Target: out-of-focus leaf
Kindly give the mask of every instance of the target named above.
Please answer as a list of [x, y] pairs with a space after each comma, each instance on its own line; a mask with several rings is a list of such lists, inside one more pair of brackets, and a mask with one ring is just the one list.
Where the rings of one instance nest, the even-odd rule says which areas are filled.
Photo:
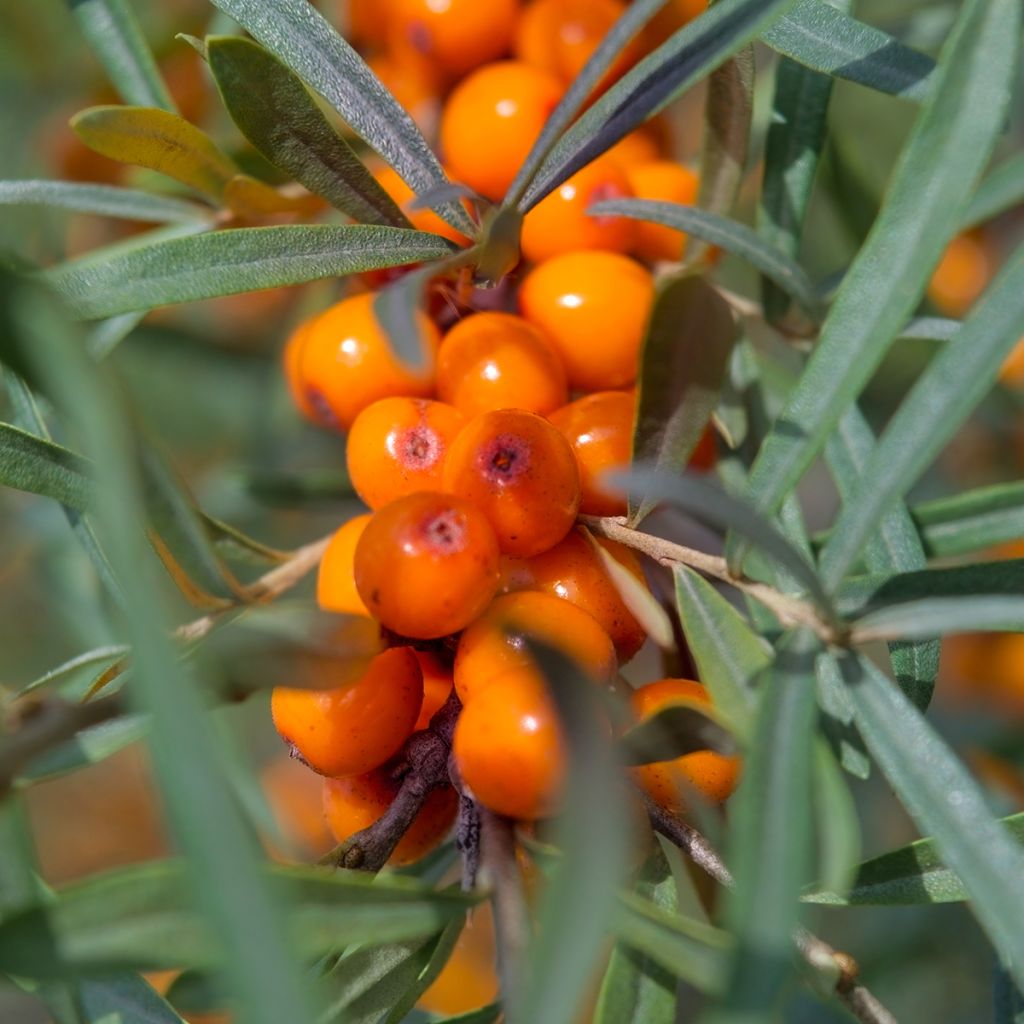
[[175, 977], [166, 991], [166, 999], [178, 1012], [190, 1014], [201, 1014], [225, 1010], [227, 1000], [221, 983], [216, 975], [192, 969], [182, 972]]
[[714, 244], [746, 261], [794, 297], [811, 313], [820, 310], [820, 299], [814, 286], [804, 270], [788, 256], [773, 248], [749, 227], [731, 219], [697, 208], [662, 201], [638, 199], [602, 200], [589, 208], [589, 212], [600, 215], [615, 215], [667, 225]]
[[854, 708], [842, 681], [838, 662], [828, 651], [819, 656], [816, 666], [816, 684], [817, 698], [820, 710], [820, 725], [825, 737], [836, 754], [843, 769], [856, 778], [864, 780], [870, 777], [871, 765], [864, 743], [854, 725]]
[[[959, 879], [943, 862], [934, 839], [926, 838], [866, 861], [860, 865], [849, 892], [830, 891], [827, 886], [810, 892], [803, 897], [808, 902], [833, 905], [910, 905], [928, 903], [962, 901], [969, 897]], [[1018, 843], [1024, 844], [1024, 814], [1016, 814], [1001, 820], [1005, 828]]]
[[1020, 985], [1015, 984], [1004, 964], [998, 964], [994, 970], [993, 985], [993, 998], [994, 1024], [1024, 1024], [1024, 994]]
[[866, 540], [876, 529], [889, 507], [914, 484], [923, 472], [962, 425], [997, 378], [1001, 364], [1020, 338], [1020, 324], [1024, 314], [1024, 247], [1021, 247], [972, 311], [953, 341], [949, 342], [926, 367], [886, 427], [882, 437], [863, 466], [859, 485], [846, 501], [820, 556], [821, 570], [826, 583], [834, 588], [851, 568]]
[[626, 731], [621, 738], [626, 762], [632, 766], [671, 760], [693, 752], [710, 749], [728, 755], [736, 754], [736, 745], [728, 729], [719, 722], [713, 709], [701, 702], [680, 698], [660, 708], [656, 714]]
[[[668, 472], [685, 468], [702, 435], [717, 401], [737, 332], [731, 308], [702, 275], [689, 275], [672, 277], [659, 289], [648, 326], [641, 356], [636, 423], [633, 440], [633, 458]], [[653, 509], [652, 500], [630, 500], [630, 522], [635, 525]]]
[[912, 506], [911, 513], [919, 529], [927, 554], [934, 558], [952, 557], [1024, 537], [1024, 483], [1016, 482], [969, 490], [956, 495]]
[[762, 512], [775, 513], [818, 453], [842, 414], [871, 376], [891, 342], [911, 314], [942, 251], [958, 224], [965, 197], [981, 172], [1003, 126], [1016, 64], [1021, 11], [1015, 0], [967, 0], [943, 52], [937, 78], [894, 173], [882, 209], [867, 240], [843, 280], [809, 362], [751, 470], [748, 493]]
[[[332, 105], [350, 127], [397, 171], [418, 195], [449, 184], [436, 157], [411, 118], [359, 56], [312, 5], [303, 0], [278, 0], [271, 6], [260, 0], [214, 0], [215, 5], [234, 19], [261, 44]], [[472, 237], [476, 228], [460, 203], [450, 201], [436, 208], [439, 215], [455, 228]]]
[[296, 214], [310, 216], [324, 206], [319, 198], [310, 194], [288, 195], [258, 179], [245, 174], [236, 174], [225, 185], [222, 195], [223, 204], [239, 217], [255, 220], [279, 214]]
[[911, 817], [922, 831], [931, 835], [945, 862], [958, 874], [970, 898], [970, 906], [997, 948], [1012, 967], [1018, 985], [1024, 978], [1024, 891], [1019, 883], [1024, 874], [1024, 850], [992, 815], [976, 782], [923, 716], [891, 681], [864, 657], [850, 658], [845, 663], [844, 672], [857, 715], [857, 722], [876, 761]]
[[203, 512], [202, 519], [208, 535], [220, 553], [255, 565], [278, 564], [288, 559], [289, 553], [266, 545], [248, 536], [233, 526]]
[[112, 664], [129, 654], [129, 648], [123, 645], [106, 645], [86, 652], [66, 661], [28, 683], [14, 695], [15, 700], [39, 689], [48, 688], [63, 682], [83, 669]]
[[850, 80], [876, 90], [916, 101], [923, 101], [934, 86], [935, 62], [927, 55], [904, 45], [887, 33], [857, 20], [828, 3], [817, 0], [799, 0], [790, 10], [762, 35], [763, 41], [782, 54], [808, 67], [831, 76]]
[[526, 212], [577, 170], [586, 165], [633, 129], [655, 114], [678, 95], [748, 44], [793, 4], [794, 0], [721, 0], [681, 29], [627, 73], [575, 122], [550, 151], [519, 203], [519, 211]]
[[967, 229], [989, 220], [1010, 209], [1024, 203], [1024, 154], [1017, 154], [998, 165], [981, 183], [975, 192], [964, 215], [961, 227]]
[[71, 126], [83, 143], [96, 152], [113, 159], [159, 172], [214, 198], [220, 197], [226, 182], [238, 172], [232, 161], [199, 129], [178, 115], [158, 108], [109, 105], [87, 108], [71, 118]]
[[496, 1024], [501, 1018], [503, 1010], [500, 1004], [494, 1003], [486, 1007], [453, 1017], [436, 1020], [436, 1024]]
[[87, 350], [97, 361], [106, 358], [125, 338], [129, 336], [145, 317], [147, 310], [126, 313], [111, 317], [96, 323], [89, 332], [85, 340]]
[[918, 317], [913, 319], [901, 330], [897, 340], [923, 340], [946, 341], [951, 340], [962, 326], [960, 321], [938, 317]]
[[55, 499], [70, 508], [81, 511], [86, 508], [92, 488], [88, 462], [60, 445], [36, 436], [9, 424], [0, 423], [0, 481], [3, 485]]
[[127, 0], [70, 0], [69, 5], [80, 28], [110, 77], [112, 83], [126, 103], [161, 108], [171, 112], [175, 109], [174, 103], [162, 79], [156, 62]]
[[77, 995], [87, 1024], [186, 1024], [179, 1014], [142, 978], [137, 975], [125, 974], [112, 979], [84, 980], [77, 986]]
[[818, 880], [823, 887], [838, 892], [846, 892], [856, 872], [861, 853], [861, 835], [857, 809], [848, 782], [830, 748], [822, 738], [815, 744], [813, 774], [813, 790], [818, 852]]
[[139, 190], [100, 184], [90, 184], [32, 179], [0, 181], [0, 205], [39, 205], [78, 212], [133, 220], [174, 223], [208, 219], [212, 216], [212, 211], [192, 202]]
[[445, 257], [451, 253], [451, 245], [437, 235], [407, 230], [374, 226], [284, 225], [270, 227], [233, 229], [172, 239], [104, 257], [96, 256], [61, 264], [44, 273], [43, 278], [66, 300], [74, 314], [88, 320], [131, 311], [304, 282]]
[[127, 714], [79, 731], [72, 739], [32, 760], [18, 776], [17, 783], [23, 785], [45, 781], [102, 761], [143, 738], [148, 734], [150, 727], [148, 715]]
[[910, 640], [977, 631], [1024, 632], [1024, 596], [1018, 595], [967, 595], [959, 597], [936, 597], [887, 606], [871, 612], [852, 624], [858, 638], [864, 641], [878, 639], [906, 639]]
[[235, 37], [217, 37], [206, 40], [210, 66], [229, 113], [244, 135], [260, 153], [314, 193], [323, 197], [338, 209], [361, 222], [409, 228], [406, 217], [368, 171], [345, 140], [333, 128], [300, 81], [282, 62], [252, 41]]

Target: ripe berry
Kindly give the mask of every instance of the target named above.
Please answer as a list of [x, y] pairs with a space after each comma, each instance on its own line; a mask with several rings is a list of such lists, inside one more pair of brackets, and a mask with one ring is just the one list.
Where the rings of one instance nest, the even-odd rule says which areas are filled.
[[410, 50], [428, 59], [449, 75], [459, 77], [478, 66], [495, 60], [509, 50], [519, 13], [518, 0], [493, 0], [483, 3], [478, 0], [393, 0], [389, 35], [392, 48], [398, 56]]
[[[390, 197], [404, 212], [414, 227], [421, 231], [432, 232], [463, 246], [469, 243], [469, 239], [446, 222], [430, 209], [410, 209], [409, 205], [415, 194], [392, 167], [386, 166], [374, 173], [376, 180]], [[469, 204], [465, 202], [466, 210], [470, 212]]]
[[496, 678], [461, 711], [454, 733], [453, 756], [462, 781], [477, 801], [496, 813], [514, 818], [531, 820], [549, 815], [555, 810], [564, 779], [566, 755], [556, 710], [541, 680], [531, 671], [518, 670]]
[[365, 514], [354, 517], [341, 526], [331, 538], [320, 562], [317, 580], [317, 601], [320, 608], [326, 611], [365, 616], [370, 614], [355, 588], [354, 571], [354, 554], [356, 546], [372, 516]]
[[622, 169], [627, 169], [633, 165], [658, 160], [661, 154], [658, 140], [648, 125], [634, 130], [622, 138], [605, 152], [606, 157], [617, 162]]
[[295, 327], [285, 344], [282, 355], [285, 377], [289, 392], [297, 408], [304, 417], [313, 422], [318, 422], [317, 408], [306, 392], [301, 375], [303, 353], [306, 342], [311, 333], [316, 317], [311, 317]]
[[563, 404], [568, 394], [565, 372], [557, 352], [536, 326], [515, 315], [498, 312], [481, 312], [459, 321], [443, 339], [438, 358], [437, 385], [439, 396], [469, 416], [504, 408], [518, 408], [543, 415]]
[[639, 352], [654, 294], [653, 277], [643, 266], [622, 254], [598, 251], [565, 253], [539, 264], [525, 279], [518, 297], [523, 315], [540, 327], [555, 345], [567, 370], [570, 388], [587, 391], [613, 389], [628, 386], [635, 380]]
[[[740, 758], [723, 755], [711, 750], [697, 751], [669, 761], [640, 766], [632, 770], [637, 782], [657, 804], [677, 813], [686, 812], [689, 794], [695, 790], [708, 802], [719, 803], [728, 798], [737, 784], [740, 768]], [[706, 689], [701, 684], [686, 679], [663, 679], [636, 689], [631, 696], [632, 710], [639, 722], [651, 718], [661, 709], [683, 698], [710, 704]]]
[[[611, 579], [593, 541], [578, 529], [573, 529], [559, 544], [545, 552], [528, 559], [503, 561], [503, 585], [511, 590], [536, 590], [568, 601], [588, 613], [608, 635], [613, 643], [620, 663], [626, 662], [636, 654], [646, 639], [646, 632], [629, 610]], [[595, 542], [602, 546], [640, 582], [644, 582], [643, 572], [634, 553], [622, 545], [602, 538]]]
[[443, 155], [455, 178], [496, 203], [501, 200], [549, 116], [560, 99], [563, 89], [561, 82], [551, 74], [519, 62], [503, 61], [480, 68], [460, 83], [451, 94], [442, 113], [440, 129], [440, 144]]
[[497, 588], [499, 577], [499, 551], [494, 532], [486, 516], [474, 504], [456, 495], [430, 492], [418, 492], [392, 502], [375, 513], [356, 546], [354, 566], [357, 591], [374, 616], [389, 629], [405, 637], [433, 640], [459, 631], [486, 609]]
[[[384, 768], [357, 776], [324, 780], [323, 799], [324, 813], [331, 831], [340, 844], [356, 833], [370, 826], [386, 812], [396, 797], [399, 785]], [[458, 806], [458, 798], [451, 786], [442, 786], [431, 791], [418, 814], [388, 860], [389, 866], [396, 867], [415, 862], [436, 847], [446, 836], [454, 822]]]
[[416, 651], [415, 653], [423, 674], [424, 696], [422, 707], [414, 731], [427, 729], [434, 715], [445, 703], [450, 695], [453, 687], [453, 672], [435, 653], [424, 651]]
[[450, 445], [465, 423], [462, 413], [448, 404], [423, 399], [393, 397], [379, 400], [368, 406], [357, 416], [348, 434], [346, 453], [349, 478], [357, 494], [371, 509], [377, 509], [398, 498], [416, 491], [441, 489], [442, 469]]
[[525, 590], [503, 595], [495, 599], [485, 613], [465, 630], [458, 643], [453, 679], [462, 703], [469, 704], [498, 677], [511, 670], [535, 669], [524, 640], [533, 638], [556, 648], [580, 665], [588, 675], [602, 682], [612, 679], [616, 669], [615, 651], [611, 639], [594, 618], [580, 607], [547, 593]]
[[336, 689], [304, 690], [279, 687], [272, 692], [271, 706], [274, 725], [283, 738], [294, 746], [302, 757], [316, 771], [327, 776], [344, 776], [364, 773], [382, 764], [397, 753], [413, 731], [423, 700], [422, 672], [411, 648], [393, 648], [376, 656], [360, 679]]
[[[345, 299], [328, 309], [313, 324], [303, 346], [299, 376], [302, 393], [316, 410], [318, 422], [347, 430], [362, 409], [378, 399], [394, 395], [429, 397], [433, 387], [433, 367], [417, 373], [410, 371], [396, 356], [374, 313], [372, 294], [360, 294]], [[439, 343], [439, 332], [427, 316], [419, 314], [420, 339], [424, 350], [433, 356]]]
[[445, 489], [473, 503], [490, 521], [503, 553], [525, 557], [546, 550], [563, 538], [575, 521], [580, 499], [579, 474], [575, 457], [567, 441], [545, 419], [528, 412], [511, 409], [484, 413], [470, 421], [451, 444], [444, 468]]
[[[640, 199], [670, 202], [683, 205], [691, 205], [696, 202], [699, 185], [699, 179], [696, 173], [680, 164], [665, 159], [627, 166], [626, 173], [633, 194]], [[637, 229], [635, 237], [635, 252], [649, 261], [678, 261], [682, 256], [687, 237], [686, 233], [663, 225], [637, 221]]]
[[587, 213], [588, 207], [600, 201], [633, 196], [629, 180], [617, 161], [599, 157], [570, 177], [528, 212], [523, 221], [521, 243], [523, 255], [531, 261], [538, 262], [574, 250], [603, 250], [624, 252], [633, 247], [639, 222], [618, 216], [593, 216]]
[[959, 317], [966, 313], [987, 286], [995, 271], [995, 258], [984, 236], [978, 232], [968, 232], [957, 236], [950, 242], [933, 274], [927, 289], [928, 298], [944, 316]]

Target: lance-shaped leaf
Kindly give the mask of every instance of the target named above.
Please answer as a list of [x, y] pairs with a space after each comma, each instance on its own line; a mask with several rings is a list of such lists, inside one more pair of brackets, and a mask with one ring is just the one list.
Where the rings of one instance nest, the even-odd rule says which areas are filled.
[[763, 34], [762, 40], [777, 51], [807, 67], [831, 76], [853, 81], [873, 89], [915, 101], [923, 101], [933, 86], [936, 64], [929, 56], [906, 46], [887, 33], [857, 20], [830, 3], [817, 0], [799, 0], [788, 12]]
[[970, 490], [957, 495], [919, 504], [912, 508], [911, 513], [920, 531], [927, 554], [932, 558], [956, 556], [1024, 537], [1024, 482], [1015, 482]]
[[759, 509], [774, 514], [810, 465], [844, 411], [871, 376], [891, 342], [911, 314], [942, 251], [959, 224], [965, 196], [981, 172], [1003, 126], [1017, 61], [1021, 13], [1017, 0], [968, 0], [944, 49], [936, 81], [895, 170], [884, 205], [865, 244], [845, 276], [809, 362], [751, 470], [749, 494]]
[[[422, 195], [449, 184], [439, 162], [407, 111], [399, 104], [362, 59], [307, 0], [278, 0], [270, 6], [262, 0], [214, 0], [215, 5], [235, 20], [308, 85], [328, 101], [352, 129], [397, 171], [415, 192]], [[436, 206], [437, 212], [450, 224], [468, 236], [475, 234], [475, 227], [460, 203], [449, 202]]]
[[67, 449], [51, 441], [36, 436], [9, 424], [0, 423], [0, 481], [3, 485], [55, 499], [70, 508], [81, 511], [86, 508], [92, 487], [88, 462]]
[[[701, 275], [674, 276], [658, 290], [641, 354], [637, 416], [633, 440], [633, 458], [668, 472], [685, 467], [705, 430], [717, 401], [737, 332], [730, 306]], [[630, 501], [630, 519], [635, 525], [654, 507], [651, 500]]]
[[71, 126], [85, 145], [96, 152], [121, 162], [143, 167], [162, 173], [211, 197], [218, 198], [228, 180], [239, 171], [232, 162], [202, 131], [180, 116], [158, 108], [122, 106], [97, 106], [82, 111], [71, 119]]
[[898, 340], [926, 340], [943, 342], [951, 340], [962, 326], [960, 321], [948, 318], [934, 317], [915, 317], [905, 325], [898, 335]]
[[904, 639], [908, 640], [979, 631], [1010, 632], [1024, 632], [1024, 595], [989, 595], [981, 594], [958, 597], [933, 597], [879, 608], [853, 623], [854, 634], [860, 641]]
[[1024, 203], [1024, 154], [1017, 154], [998, 165], [981, 183], [975, 192], [964, 215], [961, 225], [963, 229], [968, 229], [993, 218], [1010, 209]]
[[333, 206], [360, 222], [408, 228], [408, 220], [322, 113], [299, 78], [272, 54], [250, 40], [234, 37], [211, 37], [206, 41], [209, 65], [229, 113], [249, 142], [265, 157], [311, 191], [327, 199]]
[[79, 730], [72, 738], [32, 759], [17, 776], [16, 783], [22, 785], [51, 780], [93, 764], [97, 764], [141, 740], [150, 732], [150, 722], [147, 715], [125, 714], [102, 723]]
[[27, 179], [21, 180], [0, 181], [0, 205], [39, 205], [82, 213], [135, 220], [172, 223], [208, 220], [212, 217], [212, 211], [200, 205], [180, 199], [137, 190], [108, 185]]
[[41, 275], [67, 302], [73, 314], [91, 320], [131, 311], [331, 277], [446, 257], [453, 247], [439, 236], [403, 229], [372, 226], [287, 225], [270, 227], [233, 229], [172, 239], [104, 257], [95, 256], [59, 265]]

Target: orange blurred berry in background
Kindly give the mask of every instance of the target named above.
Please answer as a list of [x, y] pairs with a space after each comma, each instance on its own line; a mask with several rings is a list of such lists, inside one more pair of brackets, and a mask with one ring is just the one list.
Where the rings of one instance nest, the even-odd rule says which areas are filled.
[[659, 44], [683, 26], [704, 12], [708, 6], [708, 0], [671, 0], [653, 17], [651, 24], [651, 35]]
[[1024, 337], [1016, 345], [1002, 365], [999, 374], [1000, 379], [1005, 386], [1024, 391]]
[[434, 639], [458, 632], [482, 613], [497, 590], [499, 579], [499, 551], [496, 536], [485, 514], [471, 502], [452, 494], [419, 492], [394, 501], [376, 512], [364, 531], [356, 549], [354, 565], [357, 591], [372, 613], [389, 630], [411, 638]]
[[465, 416], [451, 405], [425, 399], [392, 397], [379, 400], [366, 407], [355, 419], [348, 434], [346, 453], [349, 478], [356, 493], [370, 508], [375, 509], [415, 491], [441, 489], [443, 464], [452, 442], [465, 424]]
[[521, 317], [501, 312], [481, 312], [459, 321], [443, 338], [438, 357], [437, 384], [439, 396], [469, 416], [500, 409], [517, 408], [543, 415], [563, 404], [568, 394], [565, 371], [555, 349], [538, 328]]
[[[410, 53], [399, 55], [383, 52], [367, 57], [367, 64], [425, 135], [430, 139], [436, 133], [441, 109], [441, 87], [438, 74], [428, 61]], [[393, 195], [393, 199], [401, 205], [404, 201]]]
[[425, 651], [416, 651], [415, 653], [423, 674], [424, 696], [422, 707], [414, 731], [427, 729], [434, 715], [446, 702], [453, 688], [453, 670], [445, 664], [437, 654]]
[[940, 312], [947, 316], [959, 318], [966, 313], [985, 289], [996, 270], [996, 256], [984, 235], [977, 231], [970, 231], [957, 236], [950, 242], [932, 276], [927, 289], [928, 298]]
[[317, 581], [317, 601], [320, 608], [326, 611], [356, 615], [370, 615], [356, 588], [354, 576], [354, 555], [357, 544], [371, 518], [368, 513], [354, 517], [341, 526], [331, 538], [319, 565]]
[[[627, 166], [626, 175], [633, 194], [639, 199], [661, 201], [682, 205], [692, 205], [696, 202], [699, 186], [699, 178], [695, 172], [681, 164], [665, 159]], [[678, 261], [682, 257], [687, 237], [686, 233], [663, 225], [637, 221], [635, 253], [650, 261]]]
[[[347, 778], [324, 780], [323, 791], [324, 813], [331, 831], [340, 844], [356, 833], [371, 825], [386, 812], [394, 800], [400, 785], [384, 768]], [[394, 868], [419, 860], [442, 842], [453, 825], [458, 807], [458, 796], [448, 785], [433, 789], [407, 831], [403, 836], [387, 863]]]
[[651, 273], [639, 263], [622, 254], [600, 251], [584, 251], [563, 254], [539, 264], [527, 275], [520, 290], [519, 301], [523, 315], [542, 329], [561, 355], [572, 389], [591, 391], [621, 388], [632, 384], [636, 377], [639, 352], [654, 295], [654, 283]]
[[411, 734], [423, 702], [423, 672], [411, 648], [392, 648], [374, 658], [363, 676], [353, 683], [334, 689], [323, 690], [276, 688], [272, 692], [271, 709], [275, 728], [316, 772], [329, 776], [344, 776], [364, 773], [382, 764], [396, 754]]
[[349, 297], [334, 305], [314, 320], [301, 346], [295, 385], [303, 399], [300, 408], [309, 407], [315, 410], [315, 420], [323, 425], [348, 429], [362, 409], [379, 399], [391, 396], [429, 397], [433, 389], [433, 361], [440, 339], [438, 330], [425, 314], [416, 314], [422, 347], [430, 356], [431, 365], [423, 371], [413, 372], [397, 358], [373, 311], [374, 295], [366, 293]]
[[293, 329], [287, 340], [282, 353], [282, 359], [287, 387], [295, 406], [306, 419], [317, 422], [318, 408], [307, 393], [301, 373], [303, 350], [317, 317], [313, 316], [303, 321]]
[[564, 537], [575, 521], [580, 499], [579, 474], [575, 457], [566, 439], [544, 419], [526, 411], [510, 409], [484, 413], [470, 420], [451, 445], [444, 467], [445, 489], [466, 499], [485, 514], [494, 529], [501, 550], [508, 555], [528, 556], [546, 550]]
[[[419, 230], [437, 234], [459, 245], [466, 245], [470, 240], [429, 209], [410, 209], [409, 205], [415, 194], [392, 167], [386, 166], [375, 172], [374, 177], [383, 189], [408, 217], [413, 226]], [[467, 212], [472, 212], [468, 202], [464, 202]]]
[[546, 121], [562, 96], [562, 83], [552, 74], [517, 61], [502, 61], [481, 68], [462, 81], [451, 93], [442, 112], [440, 128], [440, 146], [442, 155], [454, 178], [495, 202], [502, 199]]
[[[707, 750], [693, 752], [673, 760], [640, 766], [632, 769], [637, 782], [657, 804], [676, 813], [684, 813], [694, 791], [710, 803], [721, 803], [734, 791], [739, 775], [741, 759]], [[704, 687], [695, 681], [680, 679], [663, 679], [638, 688], [631, 695], [631, 707], [639, 723], [646, 720], [681, 699], [710, 704], [710, 699]]]
[[604, 156], [618, 163], [624, 171], [634, 165], [658, 160], [661, 156], [661, 150], [658, 140], [648, 126], [642, 126], [627, 134], [605, 152]]

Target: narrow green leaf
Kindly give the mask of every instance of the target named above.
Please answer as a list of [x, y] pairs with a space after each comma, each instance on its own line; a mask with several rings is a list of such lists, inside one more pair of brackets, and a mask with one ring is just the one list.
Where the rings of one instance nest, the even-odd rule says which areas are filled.
[[1019, 985], [1024, 977], [1024, 890], [1019, 883], [1024, 874], [1024, 851], [991, 814], [981, 790], [951, 750], [896, 686], [865, 658], [847, 659], [844, 669], [851, 696], [856, 707], [858, 724], [876, 761], [912, 818], [923, 832], [930, 834], [946, 863], [957, 873], [969, 895], [971, 908], [1011, 968]]
[[1018, 154], [999, 164], [979, 185], [969, 203], [960, 227], [965, 230], [974, 227], [1024, 203], [1024, 154]]
[[1017, 60], [1021, 10], [1016, 0], [967, 0], [943, 52], [936, 82], [893, 174], [884, 205], [869, 236], [842, 283], [807, 367], [753, 466], [748, 490], [757, 508], [770, 514], [778, 509], [822, 447], [843, 412], [869, 379], [891, 342], [911, 314], [942, 251], [958, 225], [965, 198], [981, 172], [1003, 125]]
[[1024, 595], [972, 595], [959, 597], [936, 597], [887, 606], [871, 612], [852, 624], [858, 638], [863, 641], [879, 639], [904, 639], [908, 640], [979, 631], [1024, 632]]
[[250, 40], [234, 37], [211, 37], [206, 41], [209, 65], [229, 113], [253, 147], [274, 164], [283, 169], [313, 193], [323, 196], [335, 207], [360, 222], [409, 228], [408, 219], [371, 175], [343, 137], [333, 128], [298, 78], [274, 56]]
[[0, 484], [54, 499], [70, 508], [81, 511], [86, 508], [92, 488], [91, 475], [86, 460], [57, 444], [36, 436], [9, 424], [0, 423]]
[[839, 664], [834, 656], [825, 651], [819, 658], [816, 665], [816, 682], [817, 698], [820, 710], [819, 723], [826, 739], [838, 757], [843, 769], [854, 777], [863, 780], [870, 777], [871, 763], [862, 739], [854, 725], [854, 709], [847, 692], [843, 685]]
[[115, 186], [32, 179], [0, 181], [0, 205], [38, 205], [104, 216], [144, 221], [175, 223], [211, 219], [212, 211], [197, 204], [167, 196]]
[[948, 341], [952, 339], [962, 326], [960, 321], [937, 317], [918, 317], [913, 319], [901, 330], [897, 340], [923, 340]]
[[68, 4], [85, 37], [107, 72], [112, 83], [126, 103], [175, 110], [174, 103], [162, 79], [156, 62], [127, 0], [68, 0]]
[[824, 888], [837, 892], [847, 892], [856, 873], [861, 855], [861, 834], [856, 805], [847, 780], [830, 747], [822, 738], [815, 743], [813, 773], [813, 796], [818, 852], [818, 866], [817, 877]]
[[663, 707], [652, 717], [626, 731], [621, 738], [625, 762], [630, 765], [641, 765], [671, 760], [693, 752], [711, 749], [727, 755], [736, 754], [736, 746], [728, 729], [718, 721], [714, 711], [705, 704], [692, 700], [678, 699]]
[[1020, 986], [1014, 982], [1004, 965], [998, 964], [994, 972], [993, 985], [993, 998], [994, 1024], [1024, 1024], [1024, 995]]
[[436, 235], [401, 229], [372, 226], [285, 225], [273, 227], [233, 229], [172, 239], [104, 258], [88, 258], [59, 265], [43, 274], [44, 280], [61, 294], [78, 317], [92, 319], [159, 306], [285, 285], [440, 258], [451, 253], [451, 245]]
[[798, 301], [812, 314], [820, 309], [820, 299], [814, 285], [802, 267], [788, 256], [772, 247], [750, 228], [740, 223], [704, 210], [662, 201], [635, 199], [602, 200], [590, 207], [588, 212], [598, 215], [616, 215], [666, 225], [707, 241], [746, 261]]
[[159, 108], [109, 105], [89, 108], [75, 115], [69, 123], [83, 143], [96, 152], [116, 160], [157, 171], [214, 198], [220, 197], [225, 185], [238, 171], [232, 161], [199, 129], [178, 115]]
[[575, 122], [548, 154], [518, 205], [519, 211], [525, 213], [567, 178], [660, 110], [681, 92], [691, 86], [749, 43], [793, 4], [794, 0], [719, 0], [706, 12], [686, 25], [627, 73]]
[[[449, 183], [433, 151], [409, 115], [381, 83], [358, 54], [307, 0], [278, 0], [271, 6], [260, 0], [213, 0], [216, 6], [237, 21], [250, 34], [333, 106], [346, 123], [393, 167], [416, 193], [422, 195]], [[448, 201], [435, 209], [451, 225], [470, 237], [475, 234], [475, 226], [460, 203]]]
[[913, 506], [911, 513], [919, 529], [928, 556], [934, 558], [954, 557], [1024, 537], [1024, 482], [1015, 482], [976, 489]]
[[826, 583], [834, 588], [853, 565], [862, 546], [876, 528], [890, 506], [910, 488], [965, 421], [997, 378], [999, 367], [1020, 338], [1020, 324], [1024, 314], [1024, 250], [1022, 246], [986, 292], [955, 337], [932, 360], [888, 424], [877, 446], [864, 464], [859, 486], [846, 502], [820, 557], [821, 570]]
[[87, 651], [64, 662], [28, 683], [13, 695], [13, 699], [20, 698], [37, 690], [49, 688], [56, 684], [63, 683], [83, 669], [101, 666], [107, 667], [129, 654], [129, 648], [123, 645], [107, 645]]
[[26, 785], [53, 779], [103, 761], [147, 736], [150, 730], [149, 716], [134, 714], [127, 714], [79, 731], [73, 738], [33, 759], [19, 774], [16, 781], [18, 785]]
[[[634, 432], [632, 457], [668, 472], [685, 468], [708, 423], [717, 402], [736, 335], [736, 328], [731, 308], [701, 275], [673, 276], [659, 287], [643, 343], [638, 389], [637, 421]], [[630, 522], [635, 525], [651, 511], [652, 501], [630, 501]]]
[[883, 31], [858, 21], [829, 3], [818, 0], [799, 0], [788, 12], [762, 35], [762, 40], [780, 53], [816, 71], [862, 84], [872, 89], [920, 102], [934, 89], [935, 62], [925, 54], [908, 47]]
[[148, 311], [144, 310], [126, 313], [111, 317], [96, 323], [88, 333], [84, 343], [88, 352], [96, 360], [103, 360], [123, 341], [129, 336], [145, 317]]
[[180, 1024], [185, 1024], [184, 1020], [145, 980], [137, 975], [127, 974], [111, 979], [81, 981], [77, 993], [79, 1002], [88, 1024]]

